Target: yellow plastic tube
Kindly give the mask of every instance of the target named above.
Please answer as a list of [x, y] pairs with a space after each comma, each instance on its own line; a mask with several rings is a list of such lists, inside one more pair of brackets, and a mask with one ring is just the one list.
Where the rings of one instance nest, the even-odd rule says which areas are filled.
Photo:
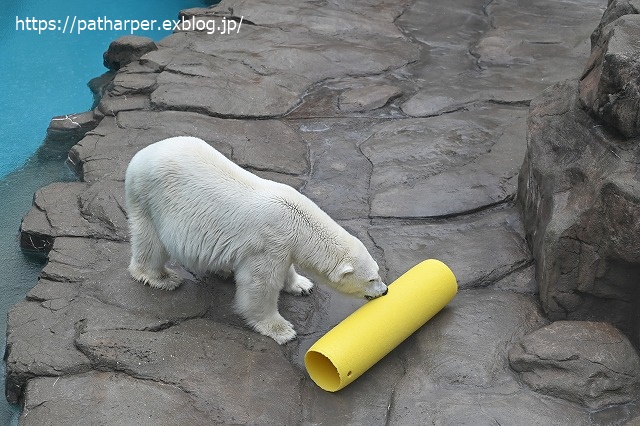
[[305, 355], [305, 365], [312, 380], [321, 388], [330, 392], [335, 392], [345, 387], [365, 372], [445, 307], [454, 297], [458, 289], [456, 279], [452, 271], [443, 263], [437, 260], [431, 259], [419, 263], [388, 286], [388, 295], [369, 301], [314, 343]]

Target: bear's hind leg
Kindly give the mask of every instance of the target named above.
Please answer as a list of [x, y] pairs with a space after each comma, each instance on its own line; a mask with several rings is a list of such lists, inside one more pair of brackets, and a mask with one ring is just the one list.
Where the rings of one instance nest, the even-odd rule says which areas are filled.
[[295, 270], [294, 266], [292, 264], [288, 271], [284, 289], [287, 292], [294, 295], [302, 296], [306, 296], [312, 293], [314, 284], [307, 278], [298, 274]]
[[292, 324], [281, 316], [278, 310], [279, 291], [284, 287], [284, 282], [287, 276], [288, 265], [261, 258], [253, 257], [245, 261], [235, 269], [236, 291], [235, 306], [237, 311], [246, 321], [252, 327], [259, 333], [272, 338], [279, 344], [283, 344], [295, 338], [296, 334]]
[[169, 258], [168, 252], [160, 240], [151, 221], [142, 214], [135, 215], [130, 212], [131, 246], [132, 254], [130, 264], [128, 269], [133, 279], [148, 285], [151, 287], [166, 290], [173, 290], [180, 285], [180, 278], [172, 271], [166, 268], [165, 264]]

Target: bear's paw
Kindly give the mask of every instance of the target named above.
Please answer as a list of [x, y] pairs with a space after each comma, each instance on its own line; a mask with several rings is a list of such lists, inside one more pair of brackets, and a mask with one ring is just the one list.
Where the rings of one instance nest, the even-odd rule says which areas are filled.
[[180, 277], [174, 272], [166, 268], [164, 268], [162, 272], [148, 271], [142, 271], [138, 268], [130, 266], [129, 271], [133, 279], [137, 281], [150, 286], [150, 287], [169, 291], [174, 290], [181, 285]]
[[285, 292], [298, 296], [307, 296], [312, 293], [314, 284], [309, 279], [297, 274], [293, 280], [287, 281], [285, 288]]
[[278, 314], [277, 316], [257, 322], [254, 326], [254, 329], [261, 334], [271, 338], [281, 345], [290, 341], [296, 337], [296, 333], [291, 323]]

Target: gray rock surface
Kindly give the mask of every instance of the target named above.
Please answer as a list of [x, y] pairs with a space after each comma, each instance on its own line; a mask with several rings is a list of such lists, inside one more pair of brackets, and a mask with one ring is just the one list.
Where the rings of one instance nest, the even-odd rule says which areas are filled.
[[[269, 350], [272, 342], [262, 336], [249, 335], [239, 328], [203, 319], [194, 319], [164, 330], [87, 330], [76, 339], [76, 347], [89, 358], [94, 369], [121, 371], [132, 377], [173, 386], [193, 401], [191, 410], [213, 423], [258, 424], [298, 424], [300, 420], [300, 374], [281, 352]], [[269, 366], [269, 370], [276, 374], [265, 374], [265, 366]], [[274, 404], [275, 400], [287, 403]]]
[[379, 85], [375, 86], [367, 86], [360, 88], [351, 89], [343, 93], [339, 99], [339, 110], [345, 112], [363, 112], [379, 108], [384, 106], [392, 99], [402, 95], [402, 91], [397, 87], [389, 85]]
[[580, 99], [585, 106], [606, 123], [619, 131], [626, 137], [633, 137], [640, 136], [640, 119], [637, 112], [640, 107], [640, 48], [636, 43], [640, 36], [640, 17], [637, 13], [623, 16], [601, 28], [598, 36], [592, 49], [592, 53], [580, 83]]
[[591, 41], [592, 51], [598, 45], [600, 40], [603, 35], [603, 29], [614, 21], [621, 17], [621, 16], [640, 13], [640, 3], [636, 0], [610, 0], [608, 3], [599, 24], [591, 35]]
[[[24, 403], [21, 425], [106, 423], [167, 424], [466, 424], [581, 425], [621, 423], [640, 414], [634, 402], [593, 412], [590, 408], [532, 391], [509, 367], [507, 353], [521, 338], [546, 324], [536, 301], [533, 261], [525, 241], [525, 229], [514, 204], [517, 170], [524, 159], [527, 105], [546, 85], [577, 76], [588, 57], [588, 37], [602, 15], [602, 1], [494, 1], [488, 4], [459, 0], [437, 5], [432, 2], [306, 2], [242, 0], [181, 12], [198, 20], [244, 17], [243, 27], [231, 34], [179, 31], [157, 44], [158, 48], [119, 69], [93, 113], [102, 121], [69, 152], [69, 163], [82, 182], [54, 184], [39, 191], [22, 225], [22, 241], [49, 252], [49, 259], [36, 286], [10, 313], [7, 354], [7, 397]], [[318, 287], [310, 297], [281, 296], [281, 313], [295, 325], [299, 338], [283, 347], [249, 330], [232, 310], [233, 282], [216, 276], [196, 276], [172, 263], [184, 282], [175, 292], [157, 291], [133, 282], [127, 274], [129, 247], [122, 186], [126, 164], [138, 150], [162, 138], [184, 134], [200, 137], [237, 163], [258, 174], [297, 187], [365, 243], [390, 282], [419, 261], [433, 256], [450, 264], [463, 289], [448, 307], [350, 386], [335, 394], [321, 391], [304, 372], [303, 354], [319, 337], [364, 303]]]
[[588, 49], [588, 41], [583, 34], [593, 32], [595, 16], [600, 17], [605, 4], [601, 1], [569, 1], [539, 0], [529, 3], [500, 0], [484, 4], [470, 1], [450, 2], [440, 4], [424, 1], [417, 2], [396, 21], [411, 36], [424, 45], [422, 52], [423, 62], [417, 62], [412, 78], [428, 82], [402, 105], [402, 110], [408, 115], [416, 117], [432, 116], [463, 109], [473, 109], [487, 103], [525, 105], [541, 91], [554, 82], [579, 74], [585, 62], [584, 54]]
[[532, 103], [528, 126], [528, 149], [520, 176], [519, 198], [523, 206], [524, 224], [536, 261], [536, 274], [544, 310], [554, 319], [584, 319], [610, 322], [627, 334], [636, 347], [640, 341], [640, 325], [637, 308], [640, 298], [638, 278], [640, 271], [640, 185], [638, 174], [639, 144], [627, 141], [610, 132], [581, 108], [578, 99], [577, 80], [551, 87]]
[[[130, 424], [151, 426], [161, 424], [210, 424], [212, 418], [198, 411], [188, 396], [176, 386], [145, 380], [140, 380], [123, 373], [93, 371], [69, 376], [47, 377], [39, 377], [29, 382], [28, 391], [38, 403], [34, 406], [27, 402], [24, 407], [21, 423], [37, 424], [41, 425], [48, 424], [82, 425], [93, 424]], [[41, 404], [52, 400], [61, 401], [56, 404]], [[113, 410], [113, 407], [126, 407], [122, 410]]]
[[[471, 112], [459, 112], [431, 118], [397, 120], [374, 127], [374, 134], [361, 145], [361, 150], [373, 165], [371, 177], [371, 215], [375, 217], [405, 217], [409, 218], [451, 216], [467, 213], [512, 199], [516, 193], [518, 171], [525, 147], [517, 139], [524, 132], [526, 112], [520, 109], [508, 109], [491, 107]], [[425, 139], [415, 138], [415, 133], [421, 133], [430, 143], [425, 143]]]
[[406, 372], [397, 385], [393, 411], [390, 417], [391, 424], [468, 424], [561, 425], [586, 423], [586, 419], [581, 416], [579, 408], [558, 400], [550, 400], [531, 393], [522, 387], [510, 371], [507, 356], [508, 349], [525, 334], [540, 327], [545, 323], [532, 297], [505, 292], [488, 290], [474, 290], [461, 292], [433, 321], [430, 325], [418, 334], [412, 342], [401, 347], [406, 357]]
[[521, 379], [537, 392], [555, 396], [599, 409], [611, 405], [634, 401], [640, 391], [640, 358], [628, 339], [617, 329], [608, 324], [584, 321], [557, 321], [525, 336], [508, 354], [511, 367], [520, 373]]
[[524, 238], [524, 233], [518, 213], [515, 209], [506, 209], [471, 218], [467, 217], [453, 219], [443, 223], [404, 224], [398, 221], [382, 222], [375, 221], [369, 232], [376, 245], [382, 249], [388, 270], [389, 279], [396, 279], [404, 272], [425, 258], [436, 258], [448, 264], [455, 272], [460, 288], [485, 287], [529, 265], [532, 260]]
[[132, 62], [136, 61], [145, 54], [152, 51], [157, 50], [157, 46], [153, 40], [147, 37], [128, 35], [130, 36], [122, 36], [110, 43], [109, 47], [103, 56], [103, 62], [105, 67], [111, 70], [117, 70]]
[[48, 127], [46, 136], [47, 140], [52, 142], [63, 141], [67, 142], [71, 140], [75, 142], [79, 141], [89, 131], [94, 129], [97, 125], [98, 121], [92, 111], [88, 111], [80, 114], [69, 114], [52, 118]]

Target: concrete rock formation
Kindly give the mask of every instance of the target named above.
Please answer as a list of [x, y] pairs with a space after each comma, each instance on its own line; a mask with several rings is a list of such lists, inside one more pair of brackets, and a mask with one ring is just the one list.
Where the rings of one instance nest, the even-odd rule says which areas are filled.
[[[640, 319], [637, 308], [640, 303], [640, 178], [639, 170], [640, 146], [637, 138], [627, 138], [635, 133], [638, 105], [636, 92], [639, 48], [635, 31], [640, 15], [625, 15], [607, 24], [599, 26], [594, 34], [592, 54], [585, 74], [580, 82], [574, 80], [559, 84], [544, 92], [532, 102], [528, 121], [527, 152], [520, 175], [519, 198], [523, 208], [525, 229], [536, 261], [536, 273], [543, 308], [552, 319], [582, 319], [610, 322], [624, 332], [636, 347], [640, 346]], [[603, 19], [603, 24], [620, 13], [620, 2], [612, 2]], [[584, 103], [591, 109], [585, 112]]]
[[[525, 155], [526, 114], [529, 102], [548, 85], [578, 76], [589, 55], [588, 37], [602, 15], [602, 0], [536, 0], [531, 2], [454, 0], [441, 5], [425, 1], [314, 2], [223, 0], [216, 8], [186, 10], [181, 15], [195, 20], [244, 19], [240, 30], [232, 34], [180, 31], [157, 43], [158, 47], [119, 69], [93, 113], [101, 123], [70, 150], [69, 162], [81, 180], [42, 187], [22, 225], [22, 241], [46, 242], [49, 259], [37, 284], [9, 314], [6, 360], [8, 397], [24, 404], [20, 424], [130, 422], [138, 424], [461, 424], [473, 419], [474, 424], [580, 425], [622, 423], [640, 414], [633, 402], [598, 410], [532, 391], [509, 367], [508, 350], [527, 335], [547, 324], [537, 301], [532, 258], [516, 203], [517, 173]], [[314, 341], [363, 303], [318, 287], [310, 297], [281, 296], [281, 314], [296, 325], [300, 338], [283, 347], [249, 330], [232, 311], [233, 282], [216, 276], [196, 276], [173, 264], [185, 281], [175, 292], [154, 290], [131, 281], [126, 269], [130, 253], [123, 197], [123, 176], [127, 163], [138, 150], [162, 138], [186, 134], [202, 138], [249, 171], [297, 187], [366, 244], [390, 282], [419, 261], [433, 256], [447, 262], [458, 276], [461, 291], [448, 307], [350, 386], [334, 395], [320, 390], [305, 374], [302, 357]]]
[[625, 332], [636, 346], [640, 343], [640, 324], [637, 307], [640, 302], [640, 215], [640, 187], [637, 174], [640, 155], [640, 144], [623, 140], [585, 112], [578, 101], [577, 81], [555, 85], [532, 102], [528, 130], [528, 150], [520, 175], [519, 198], [523, 206], [524, 224], [536, 261], [537, 278], [543, 307], [552, 319], [586, 319], [610, 322]]
[[345, 91], [339, 98], [339, 110], [345, 112], [363, 112], [375, 109], [380, 108], [387, 104], [390, 100], [402, 95], [402, 91], [398, 87], [387, 85], [376, 85], [374, 86], [367, 86], [360, 88], [356, 88]]
[[131, 36], [122, 36], [110, 43], [108, 49], [103, 56], [103, 62], [105, 67], [111, 70], [117, 70], [137, 60], [146, 53], [157, 50], [157, 46], [153, 40], [147, 37], [137, 36], [129, 35]]
[[606, 123], [616, 129], [626, 137], [630, 138], [640, 136], [640, 116], [638, 112], [640, 108], [640, 47], [636, 44], [640, 37], [640, 16], [636, 13], [622, 16], [609, 24], [599, 29], [599, 35], [595, 37], [592, 53], [580, 83], [580, 99], [583, 104]]
[[77, 142], [84, 137], [87, 132], [94, 129], [97, 125], [98, 121], [92, 111], [88, 111], [80, 114], [69, 114], [52, 118], [48, 127], [46, 137], [48, 143], [60, 141], [68, 142], [70, 140]]
[[618, 330], [608, 324], [584, 321], [557, 321], [526, 336], [508, 352], [511, 367], [520, 373], [521, 379], [536, 391], [583, 404], [595, 409], [600, 409], [610, 405], [633, 401], [640, 391], [640, 358], [628, 339]]

